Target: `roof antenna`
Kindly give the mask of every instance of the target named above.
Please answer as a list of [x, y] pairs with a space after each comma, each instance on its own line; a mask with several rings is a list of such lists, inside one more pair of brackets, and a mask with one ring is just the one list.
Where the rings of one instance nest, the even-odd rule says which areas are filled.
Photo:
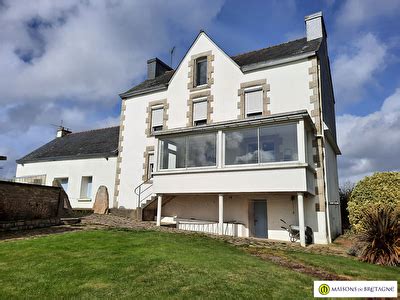
[[174, 46], [173, 46], [170, 51], [170, 67], [173, 68], [172, 66], [173, 60], [173, 55], [175, 51], [176, 47]]
[[70, 128], [64, 127], [63, 120], [61, 120], [60, 123], [60, 125], [52, 124], [49, 125], [57, 127], [58, 130], [61, 131], [69, 131], [70, 133], [71, 129]]

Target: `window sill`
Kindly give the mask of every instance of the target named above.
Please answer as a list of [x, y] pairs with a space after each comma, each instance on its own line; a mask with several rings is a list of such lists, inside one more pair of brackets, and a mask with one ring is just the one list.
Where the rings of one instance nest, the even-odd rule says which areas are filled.
[[210, 88], [212, 86], [208, 83], [206, 84], [200, 85], [191, 87], [190, 90], [190, 92], [201, 90]]
[[78, 202], [90, 202], [93, 200], [90, 198], [80, 198], [79, 197]]

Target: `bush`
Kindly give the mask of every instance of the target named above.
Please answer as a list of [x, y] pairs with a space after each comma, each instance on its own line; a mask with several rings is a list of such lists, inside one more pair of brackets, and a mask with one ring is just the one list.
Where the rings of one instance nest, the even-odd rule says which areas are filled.
[[348, 208], [347, 210], [348, 204], [348, 202], [350, 198], [352, 190], [354, 189], [354, 184], [350, 182], [346, 182], [339, 188], [340, 206], [341, 215], [342, 231], [343, 231], [350, 228], [349, 215]]
[[384, 207], [377, 207], [371, 206], [365, 213], [365, 217], [362, 222], [364, 230], [359, 235], [358, 239], [362, 246], [361, 253], [361, 259], [367, 262], [384, 265], [395, 266], [400, 264], [400, 209], [394, 209], [388, 206]]
[[375, 173], [374, 175], [366, 177], [357, 183], [352, 192], [348, 204], [349, 218], [350, 224], [355, 232], [359, 232], [363, 229], [362, 221], [365, 216], [365, 212], [369, 207], [373, 206], [377, 208], [382, 207], [388, 207], [394, 209], [400, 206], [400, 172], [383, 172], [381, 173]]

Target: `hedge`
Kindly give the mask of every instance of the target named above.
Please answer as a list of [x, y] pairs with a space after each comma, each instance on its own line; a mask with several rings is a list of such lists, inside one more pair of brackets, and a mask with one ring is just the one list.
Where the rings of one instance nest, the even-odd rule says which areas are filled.
[[368, 176], [358, 182], [351, 194], [348, 204], [349, 218], [352, 229], [358, 232], [363, 229], [362, 220], [367, 209], [374, 206], [377, 208], [387, 206], [391, 207], [395, 209], [400, 209], [400, 172], [383, 172], [379, 173], [376, 173], [371, 176]]

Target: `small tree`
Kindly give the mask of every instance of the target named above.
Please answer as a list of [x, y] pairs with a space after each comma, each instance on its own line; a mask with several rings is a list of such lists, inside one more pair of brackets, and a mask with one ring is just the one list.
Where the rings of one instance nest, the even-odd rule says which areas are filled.
[[349, 229], [350, 227], [348, 207], [348, 202], [350, 198], [352, 191], [354, 188], [354, 184], [348, 181], [347, 181], [339, 188], [340, 204], [341, 214], [342, 226], [342, 230]]
[[366, 212], [369, 207], [375, 207], [376, 209], [382, 207], [388, 207], [392, 209], [400, 208], [400, 172], [383, 172], [381, 173], [376, 173], [371, 176], [366, 177], [357, 183], [352, 192], [348, 203], [349, 219], [351, 227], [356, 232], [362, 231], [364, 225], [363, 220], [366, 216]]
[[393, 266], [396, 266], [400, 264], [400, 209], [394, 209], [388, 206], [380, 207], [370, 206], [365, 212], [365, 217], [362, 221], [364, 227], [358, 237], [358, 239], [362, 246], [361, 255], [362, 260], [370, 263]]

